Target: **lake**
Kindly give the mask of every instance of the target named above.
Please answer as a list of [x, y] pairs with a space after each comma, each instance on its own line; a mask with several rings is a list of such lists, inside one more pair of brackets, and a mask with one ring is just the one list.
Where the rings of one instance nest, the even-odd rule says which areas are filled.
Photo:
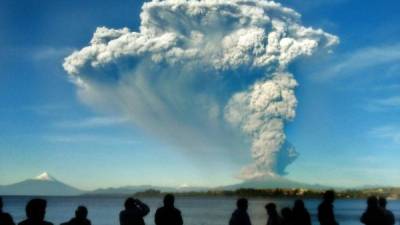
[[[93, 225], [119, 225], [118, 215], [123, 208], [125, 198], [119, 197], [45, 197], [48, 202], [46, 220], [53, 222], [55, 225], [67, 221], [73, 216], [75, 209], [78, 205], [84, 205], [88, 207], [89, 213], [89, 217]], [[176, 206], [181, 210], [185, 225], [227, 225], [231, 214], [235, 208], [236, 198], [230, 197], [180, 197], [176, 199]], [[335, 205], [335, 211], [337, 218], [341, 225], [351, 225], [360, 224], [359, 219], [366, 206], [365, 200], [336, 200]], [[264, 205], [269, 202], [275, 202], [279, 208], [293, 205], [293, 199], [255, 198], [249, 198], [249, 212], [253, 225], [265, 225], [267, 218]], [[31, 197], [7, 197], [3, 197], [4, 205], [4, 211], [11, 213], [14, 218], [14, 221], [19, 222], [25, 218], [25, 204]], [[141, 200], [150, 206], [151, 212], [145, 217], [146, 225], [154, 225], [154, 214], [157, 208], [162, 205], [162, 198], [156, 197], [141, 198]], [[317, 207], [320, 202], [320, 199], [309, 199], [304, 201], [312, 216], [313, 224], [318, 225], [316, 215]], [[396, 217], [396, 224], [399, 224], [400, 206], [400, 200], [388, 201], [388, 208], [392, 210]]]

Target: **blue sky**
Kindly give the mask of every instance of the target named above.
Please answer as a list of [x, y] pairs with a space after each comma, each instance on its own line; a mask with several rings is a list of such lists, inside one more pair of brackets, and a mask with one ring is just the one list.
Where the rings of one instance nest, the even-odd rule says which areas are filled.
[[[0, 184], [13, 183], [46, 171], [63, 181], [85, 189], [100, 187], [142, 184], [171, 185], [200, 185], [213, 186], [238, 182], [233, 176], [243, 166], [241, 159], [217, 154], [213, 160], [175, 150], [172, 146], [158, 140], [120, 118], [98, 112], [82, 103], [62, 66], [63, 59], [74, 50], [86, 46], [97, 26], [113, 28], [129, 27], [133, 30], [138, 30], [141, 1], [64, 1], [15, 1], [7, 0], [0, 3]], [[284, 0], [280, 2], [302, 13], [302, 20], [305, 25], [320, 28], [340, 37], [340, 43], [331, 54], [299, 60], [289, 68], [300, 84], [296, 91], [299, 103], [295, 120], [287, 125], [287, 137], [300, 153], [299, 159], [289, 166], [287, 177], [298, 181], [343, 186], [374, 185], [400, 185], [399, 147], [400, 143], [400, 49], [399, 2], [394, 0], [382, 2], [377, 1], [341, 0], [307, 0], [299, 2]]]

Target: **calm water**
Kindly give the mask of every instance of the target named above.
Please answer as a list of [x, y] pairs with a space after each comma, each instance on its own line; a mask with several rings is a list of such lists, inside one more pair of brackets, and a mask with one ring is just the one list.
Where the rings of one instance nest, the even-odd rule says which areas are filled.
[[[118, 225], [118, 215], [123, 206], [124, 198], [114, 197], [47, 197], [48, 205], [46, 219], [56, 224], [69, 220], [72, 216], [76, 207], [81, 204], [86, 205], [89, 210], [89, 217], [94, 225]], [[235, 198], [220, 197], [215, 198], [185, 197], [187, 198], [177, 198], [176, 203], [177, 207], [181, 209], [185, 225], [227, 225], [231, 214], [235, 207]], [[365, 200], [337, 200], [335, 203], [335, 210], [337, 218], [341, 225], [352, 225], [359, 224], [359, 218], [365, 207]], [[293, 201], [289, 199], [278, 199], [254, 198], [249, 200], [249, 213], [252, 219], [253, 225], [265, 225], [267, 217], [263, 206], [268, 202], [274, 201], [280, 208], [292, 205]], [[20, 221], [25, 218], [24, 211], [25, 204], [30, 197], [4, 197], [5, 211], [10, 212], [13, 216], [15, 221]], [[156, 209], [162, 205], [162, 198], [142, 198], [143, 201], [150, 206], [151, 210], [150, 214], [145, 219], [147, 225], [153, 225], [154, 215]], [[316, 210], [320, 200], [318, 199], [305, 201], [307, 207], [312, 215], [313, 224], [318, 225], [316, 221]], [[397, 222], [399, 225], [400, 207], [400, 201], [389, 201], [388, 206], [395, 214]]]

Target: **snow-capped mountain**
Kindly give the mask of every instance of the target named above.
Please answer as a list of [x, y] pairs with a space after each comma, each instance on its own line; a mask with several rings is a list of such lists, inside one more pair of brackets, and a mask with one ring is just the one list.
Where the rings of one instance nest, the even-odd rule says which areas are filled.
[[35, 177], [14, 184], [6, 185], [0, 185], [0, 195], [16, 195], [37, 196], [66, 196], [77, 195], [83, 193], [82, 191], [76, 188], [59, 181], [50, 175], [46, 172], [45, 172]]
[[48, 174], [49, 173], [45, 172], [39, 175], [34, 178], [35, 180], [48, 181], [56, 181], [56, 179]]

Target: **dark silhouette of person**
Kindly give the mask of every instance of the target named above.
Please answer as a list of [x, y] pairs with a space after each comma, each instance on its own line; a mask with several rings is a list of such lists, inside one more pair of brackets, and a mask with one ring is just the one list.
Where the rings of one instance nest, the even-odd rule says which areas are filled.
[[281, 225], [293, 225], [294, 223], [293, 217], [293, 213], [291, 209], [288, 207], [286, 207], [281, 210], [282, 221]]
[[27, 203], [26, 208], [26, 213], [27, 219], [19, 223], [18, 225], [53, 225], [53, 223], [48, 222], [44, 220], [45, 218], [46, 211], [47, 201], [43, 199], [32, 199]]
[[69, 221], [65, 223], [61, 224], [62, 225], [91, 225], [91, 221], [87, 219], [88, 211], [86, 207], [84, 206], [80, 206], [76, 209], [75, 213], [75, 217], [73, 218]]
[[150, 211], [149, 207], [138, 199], [131, 198], [127, 198], [129, 199], [126, 199], [125, 204], [124, 203], [125, 208], [122, 212], [121, 210], [119, 217], [120, 221], [120, 225], [145, 225], [143, 217], [147, 215]]
[[395, 223], [395, 219], [394, 215], [391, 211], [386, 208], [387, 202], [386, 198], [382, 197], [381, 197], [378, 199], [379, 205], [384, 212], [385, 216], [385, 225], [394, 225]]
[[155, 214], [155, 224], [158, 225], [183, 225], [183, 221], [180, 210], [176, 209], [174, 205], [175, 198], [173, 194], [168, 194], [164, 196], [164, 201], [163, 199], [164, 206], [157, 209], [156, 213]]
[[360, 220], [363, 224], [370, 225], [385, 225], [385, 216], [384, 211], [378, 204], [378, 199], [374, 196], [372, 196], [367, 199], [367, 208], [366, 210], [361, 217]]
[[0, 225], [13, 225], [15, 224], [11, 215], [7, 213], [3, 212], [3, 201], [1, 197], [0, 198]]
[[294, 225], [311, 225], [311, 217], [308, 211], [305, 207], [303, 200], [299, 199], [295, 201], [293, 209], [293, 217]]
[[334, 208], [333, 203], [335, 199], [335, 192], [332, 190], [327, 190], [323, 195], [323, 200], [321, 204], [319, 205], [318, 210], [318, 218], [320, 225], [338, 225], [338, 223], [335, 218], [334, 212]]
[[232, 214], [229, 223], [229, 225], [251, 225], [251, 221], [249, 216], [247, 212], [248, 206], [248, 200], [245, 198], [239, 198], [236, 203], [237, 208]]
[[267, 225], [281, 225], [282, 221], [282, 219], [279, 215], [276, 209], [276, 204], [274, 203], [269, 203], [265, 206], [266, 212], [267, 210], [268, 218]]

